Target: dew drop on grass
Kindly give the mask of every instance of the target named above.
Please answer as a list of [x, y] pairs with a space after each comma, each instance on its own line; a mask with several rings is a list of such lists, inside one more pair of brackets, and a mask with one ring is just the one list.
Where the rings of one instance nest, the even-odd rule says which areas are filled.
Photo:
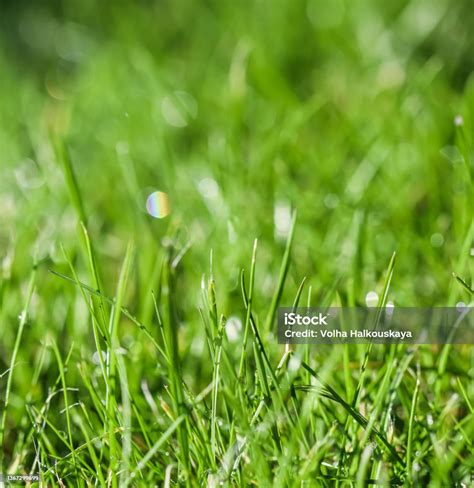
[[365, 302], [367, 307], [376, 307], [378, 303], [379, 298], [377, 293], [374, 291], [369, 291], [366, 296]]
[[336, 194], [332, 193], [328, 193], [324, 198], [324, 205], [329, 209], [335, 209], [339, 204], [339, 198]]
[[295, 372], [299, 370], [300, 368], [301, 363], [301, 359], [295, 356], [291, 356], [290, 360], [288, 364], [288, 370], [291, 372]]
[[170, 214], [170, 207], [168, 195], [166, 193], [159, 191], [155, 191], [148, 196], [146, 202], [146, 208], [148, 213], [152, 216], [156, 218], [163, 218]]
[[171, 94], [163, 98], [161, 105], [161, 110], [163, 117], [168, 125], [178, 128], [186, 127], [191, 120], [196, 118], [198, 110], [198, 106], [196, 101], [193, 96], [186, 92], [182, 91], [176, 91]]
[[226, 321], [225, 329], [227, 337], [230, 342], [234, 342], [238, 341], [242, 327], [242, 321], [237, 317], [233, 316], [228, 318], [227, 323]]
[[[97, 365], [99, 365], [101, 364], [98, 351], [95, 351], [93, 354], [92, 359], [93, 363]], [[103, 362], [105, 362], [107, 356], [105, 351], [101, 351], [102, 359]]]
[[162, 102], [161, 107], [162, 114], [166, 122], [171, 126], [179, 128], [186, 127], [187, 123], [186, 118], [182, 115], [180, 111], [175, 105], [170, 97], [165, 97]]
[[455, 126], [462, 126], [464, 123], [464, 121], [462, 116], [458, 114], [458, 115], [455, 116], [454, 121]]
[[191, 344], [190, 350], [193, 356], [196, 357], [200, 357], [204, 354], [204, 350], [205, 344], [201, 337], [196, 336], [193, 340]]
[[219, 196], [219, 187], [216, 181], [210, 177], [206, 177], [201, 179], [198, 183], [198, 189], [200, 193], [204, 198], [214, 200]]
[[237, 240], [237, 234], [233, 225], [231, 221], [229, 219], [227, 223], [228, 239], [231, 244], [234, 244]]
[[431, 235], [430, 242], [432, 246], [437, 248], [441, 247], [444, 243], [444, 238], [442, 234], [438, 233], [435, 233]]
[[474, 257], [474, 248], [473, 246], [470, 250], [470, 256], [473, 257]]
[[274, 209], [274, 217], [275, 233], [277, 238], [282, 239], [286, 239], [290, 231], [291, 227], [291, 209], [289, 204], [285, 202], [277, 202]]
[[40, 171], [39, 167], [36, 162], [30, 159], [25, 159], [22, 163], [18, 165], [14, 171], [15, 177], [18, 184], [22, 189], [27, 190], [35, 189], [41, 187], [44, 183], [44, 178]]
[[453, 164], [458, 164], [463, 162], [463, 157], [457, 146], [448, 145], [440, 149], [440, 154]]

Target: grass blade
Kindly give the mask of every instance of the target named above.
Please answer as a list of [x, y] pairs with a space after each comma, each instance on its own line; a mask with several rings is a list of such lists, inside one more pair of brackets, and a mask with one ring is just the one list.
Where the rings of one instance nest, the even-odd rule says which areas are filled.
[[273, 296], [272, 300], [265, 324], [264, 330], [267, 331], [271, 330], [278, 305], [280, 301], [289, 267], [292, 245], [294, 237], [296, 220], [296, 211], [294, 211], [292, 217], [291, 225], [280, 270], [277, 287]]
[[5, 433], [7, 413], [12, 389], [12, 382], [15, 369], [17, 356], [19, 351], [23, 333], [28, 317], [28, 312], [35, 287], [36, 265], [34, 265], [31, 273], [23, 309], [19, 317], [19, 325], [13, 349], [8, 372], [3, 409], [0, 428], [0, 470], [3, 470], [5, 447]]

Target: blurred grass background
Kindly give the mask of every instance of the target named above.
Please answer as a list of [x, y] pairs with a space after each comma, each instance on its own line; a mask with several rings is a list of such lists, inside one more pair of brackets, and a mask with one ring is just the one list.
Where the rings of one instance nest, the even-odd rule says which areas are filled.
[[[339, 274], [350, 281], [353, 258], [359, 252], [356, 300], [375, 283], [393, 250], [401, 255], [394, 286], [401, 304], [445, 304], [452, 283], [451, 272], [456, 269], [472, 216], [472, 195], [464, 167], [457, 158], [455, 116], [463, 116], [465, 135], [471, 136], [473, 103], [471, 14], [469, 2], [366, 2], [354, 9], [341, 0], [333, 3], [312, 1], [290, 3], [174, 2], [120, 2], [99, 7], [93, 2], [50, 2], [40, 5], [7, 1], [2, 18], [2, 145], [3, 159], [2, 197], [8, 213], [2, 224], [3, 242], [11, 231], [30, 245], [39, 240], [40, 253], [47, 256], [53, 243], [75, 238], [65, 185], [51, 156], [46, 131], [53, 124], [67, 140], [87, 207], [104, 252], [121, 256], [128, 237], [143, 238], [146, 245], [155, 245], [166, 232], [168, 222], [154, 221], [141, 214], [148, 187], [169, 192], [173, 218], [193, 244], [187, 259], [198, 276], [212, 246], [217, 268], [238, 270], [245, 262], [252, 238], [259, 237], [267, 252], [261, 254], [266, 270], [280, 259], [275, 240], [275, 218], [285, 219], [286, 206], [297, 208], [299, 226], [294, 255], [294, 273], [318, 277], [313, 286], [329, 288]], [[237, 274], [227, 272], [224, 279], [230, 287]], [[357, 250], [358, 235], [363, 248]]]
[[[368, 291], [381, 291], [385, 270], [393, 251], [398, 257], [389, 297], [395, 304], [445, 306], [470, 299], [452, 276], [454, 271], [471, 284], [474, 278], [472, 129], [474, 112], [473, 35], [474, 20], [471, 1], [425, 0], [350, 3], [346, 1], [152, 1], [100, 3], [56, 0], [38, 3], [22, 1], [2, 2], [0, 61], [0, 165], [0, 226], [2, 357], [9, 359], [32, 263], [39, 260], [38, 282], [30, 310], [32, 325], [28, 326], [15, 375], [10, 440], [16, 439], [22, 422], [23, 397], [28, 390], [40, 402], [51, 382], [46, 368], [54, 359], [49, 352], [37, 384], [31, 386], [31, 376], [38, 363], [46, 336], [57, 338], [64, 355], [73, 342], [89, 359], [93, 351], [88, 313], [77, 290], [48, 273], [48, 267], [70, 274], [59, 245], [64, 244], [84, 282], [90, 283], [86, 259], [78, 242], [78, 224], [61, 168], [52, 149], [50, 133], [66, 141], [82, 195], [106, 293], [113, 297], [127, 242], [133, 240], [138, 251], [125, 304], [142, 319], [151, 321], [150, 291], [158, 285], [158, 262], [169, 251], [175, 257], [186, 250], [177, 269], [176, 301], [183, 333], [184, 378], [195, 388], [207, 386], [212, 365], [201, 361], [205, 343], [197, 309], [201, 304], [201, 280], [212, 262], [220, 313], [243, 318], [239, 271], [249, 266], [254, 237], [259, 239], [255, 308], [264, 317], [276, 285], [292, 209], [298, 210], [291, 266], [281, 303], [289, 306], [304, 275], [313, 289], [313, 303], [331, 303], [336, 289], [345, 304], [364, 304]], [[130, 328], [122, 338], [136, 370], [136, 383], [147, 374], [146, 346]], [[169, 193], [171, 215], [157, 221], [145, 213], [146, 196], [156, 189]], [[0, 373], [8, 369], [8, 359], [0, 359]], [[457, 357], [462, 366], [468, 354]]]

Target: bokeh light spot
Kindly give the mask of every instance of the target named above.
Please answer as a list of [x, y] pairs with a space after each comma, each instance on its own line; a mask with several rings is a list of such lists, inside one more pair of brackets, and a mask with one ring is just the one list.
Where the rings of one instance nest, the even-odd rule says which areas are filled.
[[367, 308], [368, 307], [376, 307], [378, 304], [379, 297], [378, 294], [374, 291], [369, 291], [366, 296], [366, 300], [365, 298]]
[[160, 191], [155, 191], [148, 196], [146, 202], [146, 208], [148, 213], [152, 216], [156, 218], [163, 218], [170, 214], [170, 206], [169, 201], [168, 194]]

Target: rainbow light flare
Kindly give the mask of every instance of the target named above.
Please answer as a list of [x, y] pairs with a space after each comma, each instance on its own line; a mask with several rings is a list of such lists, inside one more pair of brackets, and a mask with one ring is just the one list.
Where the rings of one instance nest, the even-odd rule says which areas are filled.
[[148, 213], [155, 218], [165, 218], [170, 212], [170, 208], [168, 194], [160, 191], [155, 191], [148, 196], [146, 202], [146, 208]]

